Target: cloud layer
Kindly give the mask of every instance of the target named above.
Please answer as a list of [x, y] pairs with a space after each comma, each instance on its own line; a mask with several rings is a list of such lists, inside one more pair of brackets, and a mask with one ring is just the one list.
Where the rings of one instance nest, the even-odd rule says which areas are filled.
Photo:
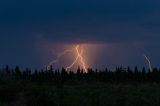
[[[3, 52], [0, 53], [1, 60], [0, 63], [5, 64], [9, 63], [12, 64], [28, 64], [32, 67], [33, 64], [37, 64], [33, 66], [39, 66], [38, 59], [37, 53], [35, 51], [35, 43], [41, 40], [45, 40], [57, 44], [65, 43], [69, 44], [76, 43], [98, 43], [102, 44], [119, 45], [123, 45], [124, 50], [128, 51], [128, 54], [130, 54], [129, 48], [124, 45], [136, 45], [139, 51], [151, 51], [150, 55], [158, 56], [160, 45], [159, 41], [160, 37], [160, 6], [159, 8], [160, 2], [157, 0], [120, 0], [122, 1], [116, 0], [66, 0], [29, 0], [25, 1], [17, 0], [16, 1], [10, 0], [1, 0], [0, 3], [0, 48]], [[14, 63], [15, 57], [19, 59]], [[28, 59], [28, 57], [34, 57], [34, 59]], [[143, 50], [141, 50], [141, 45], [143, 45]], [[125, 60], [126, 63], [130, 61], [131, 60]], [[157, 59], [155, 63], [158, 64], [158, 60]], [[33, 61], [31, 65], [29, 61]], [[25, 63], [21, 63], [22, 60]], [[117, 50], [118, 45], [115, 49]], [[135, 60], [133, 63], [136, 64]], [[154, 50], [150, 49], [154, 48]]]

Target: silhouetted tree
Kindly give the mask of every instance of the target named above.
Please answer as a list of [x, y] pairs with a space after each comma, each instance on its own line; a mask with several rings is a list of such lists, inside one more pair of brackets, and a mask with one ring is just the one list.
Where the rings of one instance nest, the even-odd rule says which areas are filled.
[[15, 71], [15, 75], [16, 79], [19, 79], [17, 80], [21, 79], [21, 72], [19, 67], [17, 66], [16, 65]]
[[82, 70], [79, 66], [77, 69], [77, 71], [71, 72], [73, 71], [67, 72], [65, 69], [65, 68], [54, 70], [52, 66], [47, 70], [35, 70], [33, 71], [27, 68], [24, 70], [23, 71], [17, 66], [13, 69], [6, 65], [5, 68], [1, 69], [2, 70], [0, 73], [0, 79], [3, 80], [14, 80], [41, 82], [51, 82], [59, 87], [61, 87], [65, 84], [76, 84], [89, 83], [93, 84], [98, 82], [107, 83], [131, 83], [135, 84], [140, 83], [160, 83], [160, 69], [155, 68], [154, 67], [152, 73], [150, 70], [148, 71], [147, 72], [144, 66], [142, 69], [138, 69], [137, 65], [134, 69], [132, 69], [128, 66], [127, 68], [121, 67], [117, 67], [116, 70], [108, 70], [107, 68], [103, 70], [97, 70], [99, 69], [94, 70], [91, 68], [89, 68], [87, 73], [84, 73], [83, 68]]

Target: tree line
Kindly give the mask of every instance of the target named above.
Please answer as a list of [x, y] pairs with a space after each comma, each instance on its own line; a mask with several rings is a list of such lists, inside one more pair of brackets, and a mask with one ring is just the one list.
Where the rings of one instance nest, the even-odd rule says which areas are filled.
[[48, 82], [52, 82], [52, 83], [57, 85], [70, 84], [83, 84], [87, 83], [91, 84], [98, 83], [134, 83], [132, 84], [139, 83], [160, 83], [160, 69], [156, 68], [153, 68], [152, 72], [144, 67], [141, 69], [140, 70], [137, 66], [132, 69], [129, 67], [125, 68], [121, 67], [118, 67], [114, 70], [108, 70], [107, 68], [103, 70], [99, 70], [97, 69], [93, 70], [92, 68], [88, 68], [88, 72], [86, 74], [79, 66], [76, 71], [66, 71], [64, 68], [60, 69], [53, 69], [52, 65], [50, 68], [51, 69], [39, 70], [33, 70], [26, 68], [25, 70], [21, 70], [18, 65], [14, 68], [12, 68], [7, 65], [5, 68], [1, 69], [0, 70], [0, 81], [4, 81], [13, 80], [18, 81], [22, 81], [41, 82], [39, 83]]

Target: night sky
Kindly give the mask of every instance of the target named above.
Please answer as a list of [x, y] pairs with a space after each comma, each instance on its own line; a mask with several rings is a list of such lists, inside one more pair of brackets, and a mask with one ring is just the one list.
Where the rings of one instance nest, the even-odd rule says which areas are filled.
[[[151, 62], [154, 67], [160, 67], [160, 7], [160, 0], [0, 0], [0, 66], [2, 67], [7, 64], [13, 66], [18, 65], [21, 67], [38, 68], [44, 68], [50, 61], [54, 59], [56, 55], [54, 53], [65, 49], [66, 45], [68, 46], [78, 44], [90, 45], [88, 49], [86, 48], [86, 52], [91, 53], [90, 58], [92, 57], [92, 59], [87, 61], [89, 65], [90, 63], [90, 67], [97, 68], [103, 68], [108, 67], [110, 68], [121, 65], [124, 66], [131, 66], [148, 67], [147, 63], [142, 54], [144, 53], [150, 58]], [[95, 46], [91, 45], [99, 45], [99, 47]], [[59, 66], [63, 66], [59, 62]], [[96, 47], [96, 50], [92, 50]], [[93, 52], [94, 56], [91, 56]]]

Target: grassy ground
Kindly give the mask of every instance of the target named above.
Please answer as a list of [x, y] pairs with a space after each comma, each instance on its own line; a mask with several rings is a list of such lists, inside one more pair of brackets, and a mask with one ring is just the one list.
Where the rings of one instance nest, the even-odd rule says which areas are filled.
[[122, 84], [97, 84], [87, 85], [89, 84], [70, 86], [72, 85], [65, 85], [60, 87], [56, 87], [56, 86], [50, 83], [46, 83], [40, 84], [36, 83], [12, 82], [1, 82], [0, 85], [0, 106], [137, 106], [160, 106], [160, 84], [142, 84], [138, 85]]

